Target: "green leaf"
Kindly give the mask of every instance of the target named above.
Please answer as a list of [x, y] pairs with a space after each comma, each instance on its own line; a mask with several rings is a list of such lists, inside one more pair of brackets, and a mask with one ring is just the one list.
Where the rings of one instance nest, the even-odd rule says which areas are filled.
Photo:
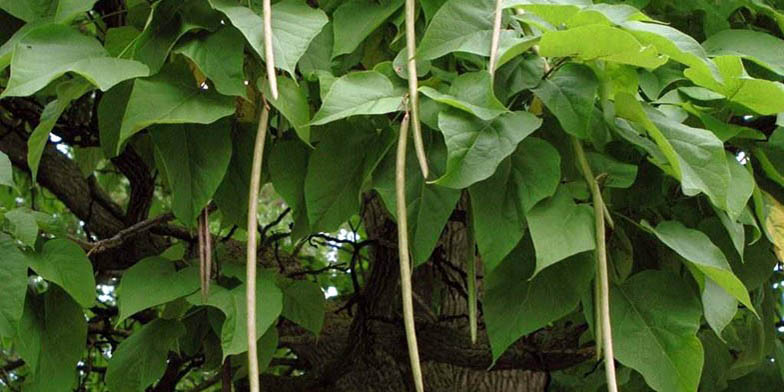
[[29, 380], [25, 381], [24, 391], [43, 392], [61, 392], [72, 391], [76, 387], [77, 377], [76, 367], [83, 354], [87, 337], [87, 321], [79, 304], [57, 287], [53, 285], [43, 296], [43, 300], [31, 294], [26, 298], [24, 313], [21, 320], [15, 347], [30, 369]]
[[703, 348], [696, 334], [699, 328], [701, 311], [698, 302], [690, 290], [679, 277], [666, 272], [649, 270], [636, 274], [619, 286], [613, 286], [610, 293], [612, 330], [616, 359], [625, 365], [641, 373], [650, 387], [658, 391], [697, 391], [703, 362]]
[[123, 80], [145, 76], [150, 72], [146, 66], [136, 61], [112, 58], [96, 39], [81, 34], [72, 28], [61, 25], [45, 25], [28, 33], [16, 44], [11, 61], [11, 77], [0, 98], [32, 95], [46, 86], [52, 81], [69, 72], [79, 74], [101, 90], [105, 91]]
[[33, 179], [37, 178], [38, 167], [49, 138], [51, 130], [53, 129], [63, 112], [68, 108], [73, 100], [77, 99], [92, 89], [92, 85], [83, 79], [80, 78], [63, 81], [57, 85], [57, 99], [47, 104], [41, 114], [39, 122], [28, 139], [28, 147], [27, 158]]
[[19, 19], [29, 22], [36, 21], [46, 17], [53, 17], [55, 21], [59, 23], [68, 21], [79, 14], [83, 13], [92, 9], [97, 0], [26, 0], [22, 1], [16, 0], [0, 0], [0, 8]]
[[704, 311], [704, 315], [706, 320], [717, 336], [721, 336], [722, 332], [733, 319], [738, 310], [738, 301], [711, 279], [705, 280], [701, 295]]
[[26, 255], [21, 252], [17, 247], [12, 238], [5, 234], [0, 234], [0, 260], [4, 260], [0, 263], [0, 288], [3, 294], [0, 298], [0, 336], [8, 338], [15, 336], [19, 321], [23, 314], [25, 299], [27, 288], [27, 277], [28, 263]]
[[334, 25], [334, 45], [331, 56], [333, 58], [345, 54], [352, 53], [366, 38], [403, 5], [403, 0], [368, 1], [360, 0], [350, 0], [340, 5], [333, 13]]
[[0, 152], [0, 185], [3, 185], [11, 187], [15, 187], [15, 183], [13, 177], [13, 167], [10, 159], [7, 154]]
[[[207, 302], [202, 302], [200, 293], [196, 293], [188, 297], [188, 301], [195, 305], [205, 305], [217, 308], [226, 316], [222, 325], [220, 333], [224, 359], [228, 356], [242, 353], [248, 351], [247, 330], [247, 316], [246, 287], [244, 283], [231, 289], [227, 289], [220, 286], [212, 286]], [[282, 311], [283, 305], [283, 295], [281, 291], [275, 284], [273, 275], [267, 273], [261, 273], [257, 278], [256, 296], [258, 300], [256, 306], [256, 332], [261, 334], [273, 325]]]
[[174, 51], [190, 58], [198, 67], [202, 73], [213, 82], [218, 92], [224, 95], [247, 97], [247, 90], [244, 83], [245, 77], [243, 72], [244, 62], [244, 47], [236, 44], [243, 39], [241, 33], [233, 27], [225, 26], [214, 33], [198, 35], [180, 44]]
[[300, 139], [307, 144], [310, 144], [310, 108], [307, 97], [302, 87], [298, 86], [295, 80], [284, 76], [279, 76], [277, 80], [279, 94], [278, 99], [273, 99], [270, 92], [268, 84], [268, 79], [265, 77], [260, 78], [258, 82], [262, 91], [267, 99], [289, 122], [294, 128]]
[[621, 162], [607, 155], [592, 152], [588, 152], [586, 155], [594, 173], [598, 176], [603, 174], [607, 175], [603, 181], [603, 186], [614, 188], [628, 188], [633, 185], [637, 177], [638, 167], [634, 165]]
[[[408, 222], [411, 255], [415, 266], [419, 266], [430, 258], [441, 234], [460, 197], [461, 191], [429, 183], [422, 177], [414, 149], [413, 143], [409, 143], [406, 158], [406, 173], [405, 196], [407, 204]], [[396, 155], [395, 149], [391, 149], [379, 167], [377, 172], [373, 174], [373, 187], [380, 195], [387, 209], [393, 217], [397, 220], [397, 211], [395, 193], [395, 177]], [[427, 147], [429, 166], [434, 173], [441, 173], [444, 169], [446, 158], [446, 148], [440, 140], [436, 140]]]
[[[306, 2], [299, 0], [283, 0], [272, 5], [272, 16], [273, 54], [276, 66], [293, 75], [297, 63], [306, 51], [310, 43], [327, 23], [328, 19], [326, 15], [322, 10], [309, 7]], [[248, 8], [230, 0], [209, 0], [210, 4], [217, 10], [225, 14], [234, 26], [242, 32], [247, 41], [258, 55], [264, 60], [264, 46], [263, 21], [261, 17]]]
[[[222, 95], [210, 89], [206, 90], [199, 88], [190, 76], [190, 71], [181, 63], [176, 63], [165, 67], [161, 73], [149, 78], [135, 80], [124, 111], [116, 149], [111, 156], [118, 154], [125, 142], [136, 133], [153, 124], [210, 124], [221, 118], [231, 115], [235, 112], [234, 98]], [[117, 128], [108, 128], [106, 133], [112, 133]], [[114, 110], [123, 111], [120, 107]]]
[[725, 30], [711, 36], [702, 45], [708, 53], [713, 56], [732, 55], [739, 56], [752, 61], [784, 77], [784, 41], [772, 35], [761, 32], [750, 30]]
[[280, 285], [283, 293], [283, 305], [281, 315], [286, 318], [318, 336], [322, 328], [324, 321], [325, 307], [326, 305], [324, 295], [319, 285], [313, 282], [301, 280], [291, 280]]
[[247, 212], [252, 162], [257, 128], [254, 124], [241, 124], [232, 128], [231, 133], [232, 152], [229, 165], [221, 182], [213, 196], [215, 202], [223, 215], [226, 224], [235, 224], [242, 227], [247, 224]]
[[387, 77], [377, 71], [365, 71], [363, 72], [352, 72], [336, 80], [324, 97], [322, 106], [312, 119], [311, 125], [320, 125], [351, 116], [363, 115], [383, 114], [403, 110], [403, 98], [405, 91], [395, 87]]
[[127, 52], [142, 32], [132, 26], [122, 26], [120, 27], [111, 28], [106, 31], [104, 46], [108, 53], [113, 57], [120, 57], [127, 56]]
[[449, 94], [444, 94], [430, 87], [424, 86], [419, 88], [419, 91], [430, 98], [436, 101], [456, 108], [472, 114], [477, 117], [483, 120], [490, 120], [510, 111], [493, 95], [492, 80], [489, 73], [485, 71], [460, 74], [452, 83], [450, 87]]
[[392, 145], [393, 139], [392, 131], [386, 130], [377, 135], [374, 129], [367, 129], [374, 124], [343, 123], [328, 131], [329, 137], [321, 142], [311, 155], [305, 180], [305, 196], [307, 215], [313, 232], [331, 232], [353, 215], [359, 211], [360, 203], [360, 192], [364, 183]]
[[150, 68], [151, 74], [157, 74], [165, 63], [170, 51], [174, 48], [177, 41], [188, 32], [203, 29], [214, 31], [221, 27], [219, 14], [208, 7], [207, 3], [202, 0], [163, 0], [152, 5], [152, 13], [143, 31], [137, 38], [133, 47], [133, 58], [145, 64]]
[[705, 87], [724, 95], [727, 100], [736, 103], [762, 115], [775, 115], [784, 111], [784, 84], [768, 80], [752, 78], [747, 74], [740, 57], [736, 56], [720, 56], [713, 59], [724, 81], [718, 82], [710, 75], [696, 68], [689, 68], [683, 72], [691, 81], [700, 86]]
[[520, 245], [513, 250], [493, 272], [488, 275], [485, 295], [483, 299], [484, 316], [494, 361], [498, 359], [508, 347], [521, 337], [531, 333], [568, 314], [576, 308], [583, 292], [589, 289], [594, 273], [592, 256], [587, 253], [572, 257], [534, 277], [533, 249], [531, 249], [530, 239], [526, 238]]
[[189, 226], [195, 225], [196, 219], [201, 211], [213, 196], [221, 183], [229, 165], [232, 153], [231, 126], [227, 121], [220, 121], [215, 123], [206, 125], [168, 125], [156, 127], [151, 133], [157, 154], [163, 164], [163, 168], [172, 191], [172, 210], [178, 219]]
[[5, 213], [5, 219], [9, 221], [13, 229], [12, 233], [15, 239], [32, 248], [33, 248], [38, 237], [38, 225], [32, 211], [25, 207], [21, 207], [12, 210]]
[[708, 278], [726, 291], [753, 312], [756, 312], [745, 286], [735, 275], [722, 251], [702, 232], [685, 227], [682, 223], [675, 221], [665, 221], [658, 224], [655, 229], [650, 228], [655, 235], [666, 245], [692, 264]]
[[[495, 6], [495, 0], [452, 0], [446, 2], [434, 15], [422, 39], [417, 52], [417, 59], [428, 60], [437, 58], [453, 52], [464, 52], [489, 57]], [[533, 44], [530, 40], [518, 38], [518, 33], [510, 30], [502, 29], [500, 36], [499, 48], [505, 48], [498, 53], [509, 50], [518, 44], [525, 42]]]
[[492, 175], [501, 161], [512, 153], [523, 139], [541, 126], [542, 120], [527, 112], [512, 112], [504, 114], [491, 121], [484, 121], [464, 112], [452, 109], [440, 113], [438, 117], [439, 127], [444, 135], [448, 153], [446, 173], [433, 183], [440, 185], [458, 189], [467, 187]]
[[177, 271], [173, 261], [156, 256], [143, 259], [125, 271], [117, 288], [118, 292], [117, 300], [119, 309], [119, 317], [116, 322], [117, 326], [125, 319], [142, 310], [166, 303], [191, 294], [200, 288], [198, 269], [194, 267], [190, 267]]
[[40, 252], [29, 257], [30, 267], [41, 277], [62, 287], [77, 303], [86, 308], [92, 306], [96, 298], [96, 285], [92, 265], [81, 247], [74, 242], [64, 239], [53, 239], [45, 243]]
[[588, 135], [599, 85], [597, 78], [591, 69], [586, 66], [573, 63], [567, 63], [548, 79], [544, 79], [537, 88], [532, 90], [557, 119], [565, 131], [579, 138], [586, 139]]
[[309, 229], [307, 209], [305, 198], [305, 182], [308, 165], [309, 151], [305, 145], [294, 140], [276, 143], [271, 152], [267, 163], [269, 168], [271, 180], [276, 192], [283, 198], [288, 206], [292, 208], [294, 220], [293, 235], [297, 237], [306, 233]]
[[141, 392], [163, 376], [167, 366], [167, 359], [169, 351], [177, 351], [177, 340], [186, 334], [185, 326], [179, 321], [162, 319], [152, 320], [119, 344], [109, 360], [105, 378], [107, 387], [116, 392]]
[[512, 155], [501, 163], [493, 176], [470, 187], [471, 205], [473, 213], [475, 237], [486, 273], [492, 272], [515, 247], [523, 236], [526, 226], [526, 214], [540, 201], [554, 195], [561, 178], [560, 166], [561, 162], [559, 152], [546, 141], [534, 137], [530, 137], [523, 140]]
[[553, 197], [539, 203], [527, 213], [527, 218], [536, 254], [536, 266], [533, 276], [537, 276], [541, 271], [554, 264], [573, 255], [591, 250], [596, 247], [593, 211], [589, 205], [577, 205], [566, 188], [561, 186]]
[[728, 163], [730, 174], [730, 185], [727, 190], [727, 212], [731, 220], [738, 220], [745, 210], [754, 190], [755, 184], [752, 174], [742, 165], [738, 161], [732, 153], [726, 151], [726, 158]]
[[[543, 34], [540, 43], [540, 55], [547, 57], [563, 57], [572, 56], [584, 61], [597, 60], [631, 65], [650, 69], [654, 69], [667, 62], [667, 56], [660, 55], [655, 46], [644, 46], [631, 34], [618, 28], [602, 25], [587, 25], [560, 31], [548, 31]], [[586, 40], [586, 36], [592, 39]]]

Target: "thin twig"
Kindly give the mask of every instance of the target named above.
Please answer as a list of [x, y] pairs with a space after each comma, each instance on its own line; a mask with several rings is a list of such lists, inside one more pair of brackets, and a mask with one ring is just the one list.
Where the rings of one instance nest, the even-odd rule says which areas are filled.
[[[247, 229], [247, 249], [246, 284], [248, 354], [249, 367], [248, 372], [251, 392], [259, 392], [259, 369], [257, 353], [256, 308], [256, 274], [257, 252], [257, 230], [258, 220], [257, 213], [263, 153], [268, 124], [269, 110], [262, 96], [262, 109], [259, 122], [253, 156], [249, 198]], [[264, 3], [268, 4], [269, 0]]]
[[278, 98], [278, 93], [277, 80], [275, 70], [275, 64], [273, 51], [272, 38], [271, 4], [271, 0], [264, 0], [263, 3], [264, 45], [266, 69], [272, 99], [277, 100]]
[[422, 136], [421, 125], [419, 119], [418, 92], [418, 78], [416, 66], [416, 34], [415, 30], [416, 12], [415, 0], [406, 0], [405, 8], [406, 38], [408, 61], [407, 63], [409, 91], [411, 124], [413, 124], [413, 134], [414, 144], [418, 161], [424, 178], [427, 178], [429, 174], [429, 169]]
[[120, 231], [112, 237], [90, 244], [91, 248], [88, 253], [88, 256], [121, 246], [126, 240], [140, 233], [175, 219], [173, 213], [165, 213], [165, 214], [139, 222], [131, 226]]
[[198, 224], [199, 253], [202, 300], [206, 301], [208, 297], [211, 275], [212, 259], [211, 261], [212, 251], [212, 240], [209, 228], [209, 209], [205, 207], [199, 217]]
[[597, 327], [601, 325], [602, 334], [601, 338], [604, 352], [605, 371], [609, 392], [618, 392], [615, 370], [614, 354], [611, 327], [609, 297], [609, 285], [605, 231], [605, 220], [604, 203], [598, 183], [592, 172], [581, 143], [577, 138], [572, 137], [573, 146], [584, 177], [590, 187], [594, 209], [596, 237], [596, 259], [599, 275], [599, 302], [596, 306], [600, 309]]
[[494, 72], [496, 67], [497, 62], [498, 50], [500, 38], [500, 34], [502, 18], [503, 4], [503, 0], [497, 0], [496, 5], [494, 21], [491, 42], [490, 58], [489, 63], [488, 70], [491, 76], [491, 80], [494, 76]]
[[471, 211], [471, 203], [469, 198], [467, 211], [468, 217], [468, 225], [467, 229], [468, 243], [467, 274], [468, 304], [470, 335], [472, 344], [476, 344], [477, 340], [478, 325], [477, 310], [477, 294], [476, 281], [477, 277], [476, 268], [476, 260], [475, 258], [476, 250], [473, 219], [473, 214]]
[[411, 278], [411, 268], [408, 241], [407, 216], [407, 210], [405, 194], [405, 173], [407, 136], [409, 124], [409, 116], [407, 112], [401, 123], [398, 142], [396, 160], [396, 204], [398, 227], [398, 246], [403, 313], [406, 336], [410, 360], [415, 387], [417, 392], [423, 392], [424, 388], [416, 335], [413, 310], [413, 292]]

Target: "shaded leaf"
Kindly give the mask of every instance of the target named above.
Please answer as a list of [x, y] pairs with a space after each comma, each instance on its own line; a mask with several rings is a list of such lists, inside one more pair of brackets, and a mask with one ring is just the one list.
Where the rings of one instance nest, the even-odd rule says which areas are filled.
[[64, 239], [53, 239], [45, 243], [39, 253], [34, 254], [29, 257], [29, 265], [41, 277], [62, 287], [81, 307], [90, 307], [96, 301], [96, 285], [92, 265], [90, 261], [82, 248], [74, 242]]
[[117, 288], [118, 294], [117, 298], [119, 314], [116, 324], [120, 324], [123, 320], [140, 311], [151, 307], [163, 304], [194, 293], [200, 286], [198, 268], [190, 267], [177, 271], [173, 261], [159, 257], [149, 257], [140, 261], [125, 271]]

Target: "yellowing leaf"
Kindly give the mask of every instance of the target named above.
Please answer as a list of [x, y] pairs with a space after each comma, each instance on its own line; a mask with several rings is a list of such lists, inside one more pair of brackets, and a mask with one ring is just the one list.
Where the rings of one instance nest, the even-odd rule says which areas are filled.
[[765, 227], [775, 247], [775, 252], [780, 262], [784, 262], [784, 206], [777, 200], [769, 194], [765, 193], [764, 196], [767, 208], [767, 214], [765, 222]]

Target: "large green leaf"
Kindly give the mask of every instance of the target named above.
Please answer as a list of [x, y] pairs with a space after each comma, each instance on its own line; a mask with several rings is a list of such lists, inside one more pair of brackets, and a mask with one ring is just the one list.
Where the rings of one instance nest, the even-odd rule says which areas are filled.
[[746, 288], [733, 272], [725, 256], [719, 248], [702, 232], [685, 227], [680, 221], [665, 221], [658, 224], [655, 229], [650, 228], [661, 241], [691, 263], [707, 277], [752, 311], [756, 312]]
[[179, 321], [158, 318], [147, 324], [120, 343], [109, 361], [106, 373], [106, 384], [112, 391], [121, 392], [141, 392], [164, 375], [167, 365], [168, 351], [177, 351], [177, 340], [186, 334], [185, 326]]
[[77, 379], [76, 365], [82, 357], [87, 339], [87, 322], [80, 305], [56, 286], [49, 288], [42, 298], [30, 294], [26, 299], [24, 313], [21, 320], [15, 347], [30, 369], [29, 379], [25, 381], [24, 391], [43, 392], [66, 392], [75, 390]]
[[551, 77], [542, 81], [538, 87], [532, 90], [536, 95], [553, 114], [558, 120], [564, 130], [569, 133], [583, 139], [588, 137], [591, 120], [594, 110], [594, 104], [599, 85], [598, 81], [593, 71], [586, 66], [573, 63], [569, 63], [557, 70], [555, 74]]
[[599, 60], [637, 66], [645, 68], [654, 69], [667, 62], [667, 56], [660, 55], [655, 46], [643, 46], [632, 34], [618, 28], [602, 25], [586, 25], [560, 31], [548, 31], [543, 34], [540, 43], [540, 55], [548, 57], [562, 57], [571, 56], [584, 60]]
[[[446, 224], [460, 197], [459, 190], [428, 183], [422, 176], [416, 157], [413, 145], [409, 144], [406, 159], [406, 173], [405, 196], [407, 204], [408, 222], [411, 255], [416, 267], [429, 259]], [[380, 195], [389, 212], [397, 219], [397, 211], [395, 193], [395, 181], [396, 153], [395, 149], [391, 149], [373, 176], [373, 187]], [[429, 145], [427, 149], [430, 168], [435, 173], [443, 172], [446, 159], [446, 150], [444, 144], [439, 140]]]
[[393, 135], [388, 129], [378, 134], [372, 129], [368, 129], [374, 124], [362, 124], [358, 122], [340, 123], [328, 130], [328, 138], [322, 141], [310, 156], [305, 182], [305, 196], [307, 215], [312, 231], [332, 232], [359, 210], [360, 204], [360, 192], [368, 177], [392, 145]]
[[310, 108], [303, 86], [298, 86], [295, 80], [284, 76], [278, 77], [278, 87], [279, 95], [277, 99], [272, 99], [268, 84], [269, 84], [267, 77], [260, 78], [258, 82], [268, 101], [274, 107], [286, 118], [294, 129], [301, 140], [306, 143], [310, 144]]
[[[322, 10], [309, 7], [303, 0], [283, 0], [272, 5], [272, 32], [273, 54], [276, 66], [293, 75], [297, 63], [308, 48], [310, 43], [327, 23], [328, 19], [326, 15]], [[258, 55], [264, 58], [264, 38], [262, 17], [257, 14], [250, 9], [233, 0], [208, 0], [212, 6], [226, 15], [233, 25], [242, 32], [247, 41]]]
[[481, 120], [467, 113], [456, 109], [440, 112], [438, 119], [439, 127], [444, 135], [445, 141], [448, 151], [446, 173], [434, 183], [451, 188], [460, 189], [490, 177], [504, 158], [510, 155], [521, 141], [541, 126], [542, 120], [527, 112], [511, 112], [500, 116], [490, 121]]
[[15, 239], [21, 242], [28, 247], [33, 248], [38, 237], [39, 228], [33, 211], [25, 207], [20, 207], [4, 213], [4, 217], [11, 225], [11, 232]]
[[[154, 4], [152, 8], [152, 13], [143, 32], [136, 38], [132, 47], [132, 54], [133, 58], [146, 64], [150, 69], [152, 74], [157, 73], [165, 63], [170, 51], [174, 48], [177, 41], [188, 32], [201, 29], [216, 30], [221, 26], [219, 14], [211, 9], [204, 0], [163, 0]], [[231, 46], [240, 48], [236, 43]], [[229, 50], [227, 47], [222, 50]]]
[[737, 55], [755, 62], [784, 77], [784, 41], [772, 35], [761, 32], [750, 30], [725, 30], [709, 37], [702, 45], [708, 53], [715, 56], [726, 55]]
[[625, 365], [634, 369], [641, 373], [650, 387], [658, 391], [680, 391], [697, 392], [703, 361], [703, 348], [695, 333], [699, 330], [701, 312], [699, 304], [692, 292], [679, 277], [666, 272], [649, 270], [634, 275], [620, 286], [612, 286], [610, 293], [612, 330], [616, 359]]
[[493, 176], [469, 187], [471, 198], [476, 242], [480, 252], [486, 273], [490, 273], [515, 247], [523, 236], [526, 226], [526, 214], [540, 201], [554, 195], [561, 178], [560, 165], [561, 161], [558, 151], [547, 142], [538, 138], [530, 137], [523, 140], [512, 155], [501, 163]]
[[[453, 52], [465, 52], [489, 57], [495, 6], [495, 0], [452, 0], [446, 2], [435, 14], [426, 31], [418, 48], [417, 57], [422, 60], [434, 59]], [[502, 59], [505, 51], [514, 51], [516, 45], [525, 45], [535, 43], [530, 40], [518, 38], [518, 32], [503, 29], [500, 34], [499, 51]]]
[[5, 89], [0, 97], [25, 96], [32, 95], [46, 86], [52, 81], [68, 72], [72, 72], [80, 75], [99, 88], [104, 91], [124, 80], [148, 75], [149, 70], [145, 65], [131, 60], [112, 58], [95, 38], [86, 36], [69, 27], [61, 25], [45, 25], [31, 31], [16, 44], [11, 61], [11, 76]]
[[214, 33], [198, 35], [184, 42], [175, 48], [174, 52], [183, 54], [192, 60], [203, 74], [213, 82], [217, 91], [224, 95], [244, 97], [247, 95], [243, 70], [244, 64], [244, 46], [236, 44], [243, 39], [241, 33], [233, 27], [225, 26]]
[[151, 133], [156, 150], [172, 191], [172, 210], [177, 218], [187, 225], [194, 225], [199, 214], [213, 196], [221, 183], [229, 165], [232, 153], [231, 126], [226, 120], [206, 125], [165, 125], [156, 127]]
[[345, 2], [338, 7], [333, 14], [334, 22], [334, 44], [331, 57], [336, 57], [343, 54], [351, 53], [375, 30], [396, 11], [403, 5], [403, 0], [370, 1], [358, 0], [351, 0]]
[[53, 129], [63, 112], [69, 107], [72, 101], [80, 97], [93, 88], [92, 85], [82, 78], [78, 78], [64, 81], [58, 84], [56, 89], [57, 95], [57, 99], [47, 104], [42, 112], [38, 124], [28, 139], [28, 150], [27, 155], [28, 165], [31, 171], [33, 179], [37, 178], [38, 167], [49, 138], [51, 130]]
[[120, 323], [128, 317], [140, 311], [154, 306], [163, 304], [194, 293], [200, 286], [198, 269], [191, 267], [177, 271], [173, 261], [159, 257], [149, 257], [138, 262], [124, 272], [118, 288], [118, 297], [119, 317], [116, 323]]
[[493, 360], [498, 359], [508, 347], [521, 337], [533, 332], [566, 315], [575, 309], [583, 292], [589, 289], [594, 270], [591, 254], [586, 253], [572, 257], [533, 277], [535, 264], [530, 239], [526, 238], [519, 246], [515, 248], [487, 278], [486, 291], [483, 300], [484, 316], [492, 351]]
[[704, 312], [704, 317], [717, 336], [721, 336], [722, 332], [732, 320], [738, 311], [738, 301], [711, 279], [705, 279], [701, 295]]
[[289, 320], [294, 322], [316, 335], [319, 335], [324, 322], [325, 307], [326, 305], [324, 295], [319, 285], [313, 282], [301, 280], [291, 280], [281, 284], [281, 289], [283, 293], [283, 305], [281, 315]]
[[[107, 133], [118, 140], [115, 153], [119, 153], [126, 140], [143, 129], [154, 124], [181, 124], [185, 123], [210, 124], [235, 112], [234, 98], [222, 95], [210, 89], [206, 90], [199, 87], [190, 76], [190, 72], [183, 63], [175, 63], [163, 68], [161, 73], [149, 78], [136, 80], [130, 93], [125, 109], [117, 108], [115, 110], [124, 112], [120, 128], [110, 127], [101, 133]], [[113, 136], [119, 130], [119, 136]]]
[[324, 97], [322, 106], [314, 116], [311, 125], [318, 125], [324, 124], [351, 116], [360, 115], [383, 114], [403, 110], [403, 97], [405, 93], [404, 89], [396, 88], [387, 77], [377, 71], [365, 71], [363, 72], [352, 72], [336, 80]]
[[11, 161], [7, 154], [0, 152], [0, 185], [15, 187], [15, 184], [13, 176], [13, 167]]
[[[247, 314], [246, 287], [244, 283], [231, 289], [227, 289], [221, 286], [212, 286], [207, 302], [202, 302], [201, 295], [197, 293], [188, 297], [188, 301], [196, 305], [207, 305], [218, 309], [226, 316], [220, 331], [224, 359], [230, 355], [239, 354], [248, 351], [247, 331]], [[257, 333], [261, 334], [273, 325], [283, 310], [283, 295], [281, 291], [275, 284], [274, 277], [268, 273], [262, 273], [257, 277], [256, 294], [257, 299], [256, 308], [256, 325]]]
[[79, 14], [92, 9], [97, 0], [0, 0], [0, 9], [4, 10], [17, 18], [27, 22], [33, 22], [46, 17], [53, 17], [55, 21], [59, 23], [68, 21]]
[[254, 124], [241, 124], [231, 129], [231, 136], [232, 150], [231, 159], [221, 182], [213, 196], [215, 202], [220, 210], [227, 225], [235, 224], [239, 226], [247, 225], [247, 218], [248, 202], [253, 154], [257, 128]]
[[533, 276], [535, 276], [548, 267], [566, 258], [576, 254], [594, 249], [596, 245], [593, 211], [589, 205], [577, 205], [572, 198], [571, 193], [562, 185], [553, 197], [539, 203], [528, 212], [527, 219], [536, 252], [536, 266]]
[[0, 289], [3, 294], [0, 298], [0, 336], [8, 338], [15, 336], [19, 321], [23, 313], [25, 300], [25, 296], [27, 289], [27, 277], [28, 263], [27, 258], [17, 247], [12, 238], [5, 234], [0, 234], [0, 278]]
[[276, 143], [269, 156], [268, 164], [271, 180], [276, 192], [285, 200], [287, 205], [293, 209], [294, 225], [292, 234], [296, 237], [309, 230], [307, 207], [305, 199], [305, 182], [309, 159], [308, 148], [302, 143], [293, 140]]
[[96, 285], [91, 262], [81, 247], [74, 242], [64, 239], [53, 239], [45, 243], [39, 253], [34, 254], [29, 257], [29, 265], [41, 277], [60, 286], [83, 307], [90, 307], [96, 301]]
[[452, 83], [450, 87], [449, 94], [445, 94], [439, 91], [427, 86], [420, 87], [419, 91], [430, 98], [440, 103], [451, 106], [469, 113], [483, 120], [491, 120], [509, 111], [494, 95], [492, 85], [492, 80], [490, 74], [485, 71], [460, 74]]

